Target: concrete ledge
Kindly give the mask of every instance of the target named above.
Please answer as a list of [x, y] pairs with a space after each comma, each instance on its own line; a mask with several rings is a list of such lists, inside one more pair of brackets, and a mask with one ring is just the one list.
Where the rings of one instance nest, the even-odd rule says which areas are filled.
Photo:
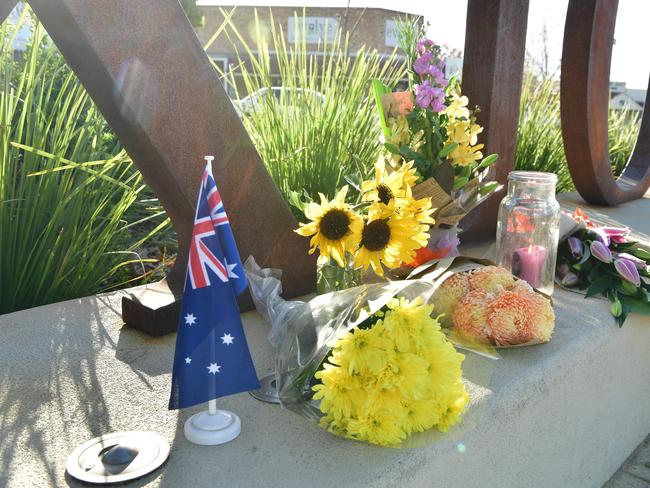
[[[487, 487], [598, 487], [607, 481], [650, 430], [650, 320], [634, 314], [620, 330], [608, 314], [609, 303], [558, 290], [555, 296], [557, 323], [554, 338], [548, 345], [505, 351], [502, 359], [494, 364], [469, 354], [464, 369], [471, 388], [472, 405], [464, 427], [421, 447], [410, 449], [383, 449], [336, 438], [288, 411], [255, 401], [246, 393], [223, 399], [219, 404], [240, 414], [243, 424], [242, 436], [228, 446], [202, 447], [189, 444], [182, 434], [183, 421], [198, 409], [175, 412], [166, 411], [175, 335], [154, 339], [122, 326], [119, 315], [122, 292], [58, 303], [0, 317], [0, 487], [82, 486], [64, 476], [67, 453], [86, 439], [109, 431], [141, 429], [158, 431], [169, 439], [173, 451], [165, 468], [128, 486], [193, 487], [213, 486], [354, 487], [371, 486], [375, 488], [396, 486]], [[243, 315], [251, 349], [260, 375], [272, 366], [272, 352], [265, 338], [269, 328], [254, 312]], [[650, 201], [644, 200], [607, 210], [607, 222], [631, 225], [650, 243]], [[606, 216], [597, 208], [591, 214], [600, 220]]]

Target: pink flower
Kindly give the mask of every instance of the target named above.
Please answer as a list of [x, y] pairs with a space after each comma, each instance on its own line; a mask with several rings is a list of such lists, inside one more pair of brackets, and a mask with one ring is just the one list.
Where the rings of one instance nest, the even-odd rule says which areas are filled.
[[413, 64], [413, 69], [417, 74], [421, 76], [425, 75], [428, 71], [431, 65], [431, 61], [433, 56], [431, 52], [426, 52], [416, 59]]
[[428, 69], [428, 74], [434, 79], [435, 83], [443, 87], [447, 86], [448, 82], [445, 78], [444, 73], [442, 69], [435, 65], [430, 65]]
[[418, 41], [417, 46], [417, 50], [419, 54], [423, 54], [430, 48], [435, 44], [432, 40], [425, 38], [423, 38]]
[[635, 264], [635, 265], [638, 269], [645, 270], [647, 267], [647, 263], [643, 260], [639, 258], [628, 253], [619, 253], [617, 257], [619, 258], [623, 258], [628, 260]]
[[612, 254], [608, 247], [604, 243], [600, 241], [593, 241], [590, 246], [591, 254], [597, 259], [605, 263], [610, 263], [612, 260]]
[[617, 272], [622, 278], [638, 288], [640, 285], [640, 276], [636, 266], [633, 262], [627, 259], [618, 257], [614, 262], [614, 266]]

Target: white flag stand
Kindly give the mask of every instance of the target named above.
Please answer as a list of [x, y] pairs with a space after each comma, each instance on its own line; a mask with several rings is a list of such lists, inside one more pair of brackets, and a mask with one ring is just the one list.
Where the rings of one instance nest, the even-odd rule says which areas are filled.
[[241, 431], [241, 419], [234, 413], [229, 411], [217, 409], [215, 400], [208, 401], [208, 410], [195, 414], [186, 421], [184, 428], [185, 436], [190, 442], [201, 445], [217, 445], [226, 443], [238, 437]]

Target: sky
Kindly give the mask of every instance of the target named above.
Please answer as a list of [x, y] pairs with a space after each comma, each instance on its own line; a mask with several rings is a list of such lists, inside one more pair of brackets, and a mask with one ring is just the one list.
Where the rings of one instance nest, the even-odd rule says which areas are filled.
[[[610, 81], [625, 81], [628, 88], [647, 89], [650, 70], [650, 29], [646, 26], [650, 15], [650, 0], [619, 0], [619, 4], [611, 69]], [[430, 24], [429, 37], [438, 43], [462, 50], [464, 45], [467, 0], [350, 0], [350, 7], [371, 7], [391, 9], [399, 9], [406, 12], [423, 15]], [[530, 0], [527, 37], [527, 51], [534, 56], [538, 56], [542, 51], [542, 32], [545, 26], [548, 34], [548, 53], [557, 68], [560, 62], [564, 24], [568, 0]], [[231, 5], [316, 6], [346, 7], [347, 0], [212, 0], [198, 0], [198, 5]]]

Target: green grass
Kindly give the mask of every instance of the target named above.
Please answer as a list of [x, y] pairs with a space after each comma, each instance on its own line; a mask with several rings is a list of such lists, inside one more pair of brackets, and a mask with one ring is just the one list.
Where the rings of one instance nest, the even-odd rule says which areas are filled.
[[85, 91], [45, 33], [41, 25], [36, 23], [33, 41], [22, 59], [16, 61], [10, 47], [14, 28], [6, 21], [0, 30], [4, 42], [0, 56], [0, 208], [0, 313], [7, 312], [86, 295], [117, 286], [132, 278], [133, 273], [126, 271], [131, 262], [139, 260], [134, 251], [160, 230], [167, 227], [166, 217], [144, 184], [140, 174], [120, 147]]
[[[575, 187], [571, 179], [564, 151], [560, 121], [560, 94], [551, 81], [536, 84], [532, 76], [525, 76], [521, 97], [516, 159], [516, 169], [551, 172], [558, 175], [557, 192], [575, 191]], [[639, 118], [625, 111], [611, 110], [609, 116], [609, 140], [610, 156], [614, 173], [618, 176], [623, 171], [633, 149], [639, 129]]]
[[[363, 48], [353, 53], [349, 51], [348, 41], [339, 30], [332, 39], [325, 39], [316, 47], [308, 46], [304, 37], [296, 36], [295, 42], [287, 44], [280, 26], [271, 17], [268, 23], [262, 23], [256, 13], [254, 26], [256, 45], [249, 45], [244, 37], [229, 20], [230, 15], [222, 10], [225, 20], [220, 35], [228, 36], [234, 46], [244, 46], [238, 52], [239, 61], [235, 70], [228, 73], [227, 79], [239, 99], [264, 88], [281, 85], [285, 88], [279, 100], [274, 97], [265, 98], [257, 110], [243, 116], [243, 122], [271, 175], [287, 201], [295, 203], [296, 192], [303, 198], [318, 199], [318, 191], [331, 198], [346, 181], [346, 177], [358, 181], [361, 175], [366, 176], [378, 156], [380, 147], [380, 129], [371, 92], [371, 79], [378, 78], [393, 86], [405, 73], [405, 65], [393, 55], [383, 61], [376, 51]], [[279, 77], [271, 77], [271, 52], [277, 53]], [[324, 94], [324, 102], [318, 97], [314, 93]]]

